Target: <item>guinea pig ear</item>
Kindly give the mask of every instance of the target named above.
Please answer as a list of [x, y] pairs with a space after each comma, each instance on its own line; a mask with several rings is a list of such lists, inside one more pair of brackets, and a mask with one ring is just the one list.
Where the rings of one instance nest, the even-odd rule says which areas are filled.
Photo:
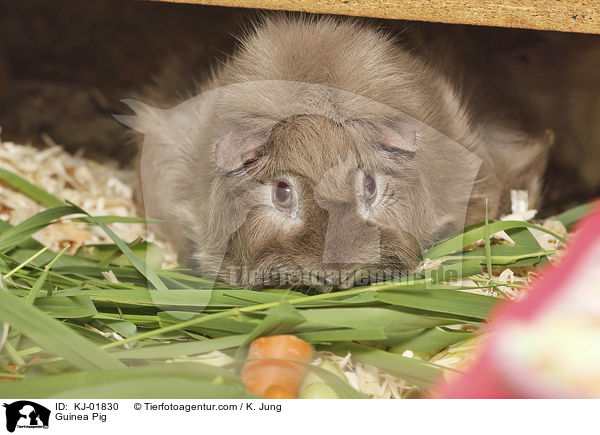
[[378, 146], [386, 151], [404, 154], [414, 154], [418, 149], [416, 142], [417, 135], [415, 126], [411, 123], [403, 120], [396, 120], [382, 126], [379, 130]]
[[235, 128], [224, 134], [217, 142], [215, 148], [215, 154], [217, 166], [221, 169], [227, 172], [235, 171], [241, 168], [247, 163], [260, 157], [265, 153], [266, 147], [265, 145], [266, 137], [257, 133], [249, 132], [245, 131], [241, 128]]
[[142, 133], [149, 133], [146, 126], [153, 126], [157, 125], [158, 121], [166, 118], [165, 111], [149, 105], [145, 104], [140, 101], [132, 99], [122, 99], [120, 101], [131, 108], [136, 115], [129, 115], [111, 114], [115, 119], [130, 128], [138, 131]]

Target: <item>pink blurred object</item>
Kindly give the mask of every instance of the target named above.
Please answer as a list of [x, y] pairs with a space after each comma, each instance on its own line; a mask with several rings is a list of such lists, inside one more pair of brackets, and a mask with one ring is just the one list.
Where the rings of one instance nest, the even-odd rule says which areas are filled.
[[488, 330], [490, 334], [479, 357], [467, 373], [440, 387], [435, 396], [441, 398], [577, 398], [600, 397], [600, 205], [577, 225], [574, 238], [570, 243], [565, 254], [558, 262], [546, 267], [523, 301], [504, 303], [492, 318]]

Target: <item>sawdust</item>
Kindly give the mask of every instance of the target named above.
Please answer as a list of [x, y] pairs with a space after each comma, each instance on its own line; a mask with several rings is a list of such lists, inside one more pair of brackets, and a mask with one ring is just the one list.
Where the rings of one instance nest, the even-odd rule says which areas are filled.
[[[26, 145], [18, 145], [11, 142], [0, 142], [0, 167], [12, 171], [62, 200], [69, 200], [95, 216], [107, 215], [129, 217], [138, 217], [140, 213], [134, 201], [135, 171], [130, 168], [119, 168], [117, 162], [109, 159], [98, 161], [84, 158], [77, 154], [73, 155], [66, 152], [58, 145], [52, 145], [42, 150]], [[55, 252], [70, 244], [69, 252], [73, 253], [84, 244], [112, 243], [99, 227], [84, 223], [63, 221], [47, 227], [35, 234], [34, 238]], [[43, 210], [43, 206], [4, 183], [0, 183], [0, 218], [15, 225]], [[164, 266], [175, 265], [177, 256], [173, 248], [168, 242], [156, 238], [154, 234], [148, 231], [146, 225], [141, 223], [112, 223], [108, 226], [121, 238], [129, 242], [141, 237], [158, 245], [163, 249]]]

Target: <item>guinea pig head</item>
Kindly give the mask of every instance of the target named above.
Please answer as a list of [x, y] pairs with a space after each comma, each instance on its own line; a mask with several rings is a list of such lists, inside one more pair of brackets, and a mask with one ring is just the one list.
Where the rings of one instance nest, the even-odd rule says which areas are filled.
[[221, 279], [253, 287], [279, 285], [317, 288], [323, 290], [386, 279], [404, 274], [416, 265], [428, 213], [417, 160], [416, 131], [410, 123], [397, 122], [386, 125], [356, 119], [340, 123], [322, 115], [309, 114], [291, 116], [279, 122], [266, 134], [239, 127], [226, 132], [214, 147], [218, 171], [210, 196], [209, 207], [216, 212], [209, 216], [208, 233], [216, 244], [225, 241], [223, 257], [219, 272]]

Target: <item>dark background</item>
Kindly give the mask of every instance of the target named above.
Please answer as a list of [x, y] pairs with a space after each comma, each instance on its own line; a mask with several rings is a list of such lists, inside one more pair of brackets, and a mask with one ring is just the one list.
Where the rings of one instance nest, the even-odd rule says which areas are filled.
[[123, 149], [123, 129], [109, 114], [128, 110], [118, 100], [131, 97], [174, 59], [193, 59], [199, 65], [198, 74], [205, 73], [207, 65], [232, 50], [234, 43], [233, 35], [253, 12], [249, 10], [137, 1], [113, 1], [97, 0], [81, 2], [68, 0], [49, 1], [0, 1], [0, 123], [3, 139], [42, 143], [41, 134], [46, 133], [51, 139], [73, 151], [81, 147], [91, 154], [109, 155], [125, 160], [131, 156], [131, 150]]

